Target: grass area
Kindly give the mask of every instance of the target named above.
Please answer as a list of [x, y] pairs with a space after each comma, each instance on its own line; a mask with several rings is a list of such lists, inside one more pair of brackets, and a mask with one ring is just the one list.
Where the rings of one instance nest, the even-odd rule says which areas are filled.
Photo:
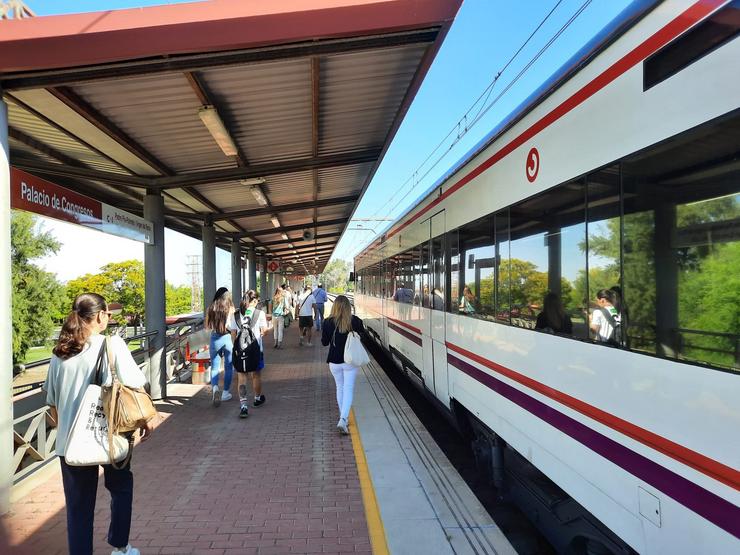
[[[45, 346], [31, 347], [27, 353], [23, 363], [26, 364], [49, 358], [52, 356], [52, 350], [55, 345], [51, 344]], [[128, 343], [129, 350], [133, 351], [141, 347], [141, 340], [136, 340]]]
[[52, 354], [53, 345], [44, 345], [46, 346], [33, 347], [29, 349], [23, 362], [24, 363], [29, 363], [44, 359], [50, 358]]

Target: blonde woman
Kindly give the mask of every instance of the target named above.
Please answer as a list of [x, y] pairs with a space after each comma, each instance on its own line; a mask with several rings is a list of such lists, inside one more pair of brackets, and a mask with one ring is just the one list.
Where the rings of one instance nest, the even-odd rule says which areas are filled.
[[272, 323], [274, 338], [274, 348], [279, 349], [282, 345], [284, 330], [284, 316], [289, 313], [290, 309], [282, 286], [278, 286], [272, 299], [273, 306], [272, 319]]
[[353, 397], [354, 384], [359, 369], [344, 362], [344, 350], [349, 332], [354, 331], [360, 333], [364, 333], [364, 326], [361, 319], [353, 315], [351, 305], [345, 296], [339, 295], [333, 303], [330, 317], [324, 321], [322, 328], [322, 344], [329, 347], [327, 361], [336, 384], [336, 394], [340, 417], [336, 427], [344, 435], [348, 434], [348, 419]]

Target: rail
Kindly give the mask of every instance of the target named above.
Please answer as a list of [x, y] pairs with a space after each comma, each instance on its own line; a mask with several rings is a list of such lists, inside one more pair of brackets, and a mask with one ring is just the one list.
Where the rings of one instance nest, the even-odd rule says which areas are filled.
[[[48, 405], [44, 404], [44, 398], [32, 399], [32, 397], [40, 397], [39, 393], [26, 394], [43, 386], [44, 381], [14, 387], [14, 412], [17, 408], [24, 413], [13, 420], [14, 454], [13, 462], [14, 474], [13, 483], [16, 484], [55, 458], [56, 434], [56, 422], [52, 416]], [[185, 351], [185, 345], [190, 334], [199, 331], [203, 326], [202, 316], [176, 320], [166, 327], [165, 358], [167, 369], [167, 377], [180, 381], [183, 372], [189, 366]], [[154, 331], [136, 334], [124, 338], [127, 344], [138, 340], [141, 345], [131, 353], [138, 365], [147, 374], [152, 350], [150, 346], [151, 340], [158, 332]], [[30, 367], [36, 367], [49, 363], [49, 359], [34, 362]], [[114, 328], [113, 332], [120, 335], [120, 330]]]

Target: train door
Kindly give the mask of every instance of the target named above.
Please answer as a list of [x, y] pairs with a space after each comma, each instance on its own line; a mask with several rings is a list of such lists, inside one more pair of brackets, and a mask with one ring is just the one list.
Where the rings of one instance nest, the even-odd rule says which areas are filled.
[[380, 298], [381, 316], [380, 320], [381, 338], [384, 349], [389, 349], [388, 334], [388, 322], [387, 318], [390, 308], [388, 289], [390, 285], [389, 282], [389, 271], [388, 262], [385, 258], [385, 246], [381, 246], [379, 250], [381, 259], [380, 266]]
[[449, 394], [446, 347], [446, 310], [445, 301], [446, 297], [445, 270], [445, 212], [443, 211], [432, 216], [430, 223], [431, 238], [430, 243], [430, 250], [431, 312], [431, 340], [432, 349], [434, 393], [438, 399], [448, 406], [449, 402]]

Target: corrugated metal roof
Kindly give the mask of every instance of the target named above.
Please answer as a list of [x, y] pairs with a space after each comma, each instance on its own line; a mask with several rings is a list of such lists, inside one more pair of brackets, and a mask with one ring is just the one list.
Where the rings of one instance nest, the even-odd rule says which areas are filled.
[[[271, 215], [277, 215], [282, 229], [254, 236], [257, 243], [277, 243], [273, 250], [283, 251], [282, 232], [303, 247], [302, 232], [307, 228], [335, 236], [321, 241], [323, 247], [334, 245], [364, 191], [400, 121], [459, 6], [459, 0], [395, 0], [359, 4], [334, 0], [320, 8], [295, 5], [297, 13], [278, 7], [271, 13], [213, 3], [218, 15], [196, 16], [199, 8], [185, 5], [146, 12], [169, 21], [166, 33], [140, 19], [143, 12], [118, 12], [100, 21], [77, 15], [69, 19], [43, 18], [27, 26], [27, 36], [12, 25], [13, 39], [0, 42], [18, 54], [11, 65], [0, 60], [0, 81], [10, 105], [10, 123], [17, 135], [11, 142], [11, 156], [33, 166], [42, 175], [58, 172], [47, 165], [71, 160], [77, 176], [59, 180], [99, 190], [101, 195], [131, 208], [148, 189], [163, 189], [167, 223], [197, 237], [202, 220], [184, 213], [215, 213], [217, 232], [226, 240], [236, 231], [249, 242], [250, 232], [273, 230]], [[215, 106], [239, 152], [234, 156], [226, 156], [197, 114], [204, 104]], [[269, 206], [261, 206], [241, 179], [260, 177]], [[68, 40], [70, 60], [42, 48], [48, 41]], [[114, 43], [132, 32], [148, 40], [137, 44]], [[76, 16], [84, 26], [72, 33], [68, 25]], [[7, 91], [25, 100], [30, 109], [14, 103]], [[301, 29], [295, 30], [296, 13], [301, 14]], [[324, 205], [313, 207], [314, 197]], [[272, 26], [261, 25], [267, 16]]]

